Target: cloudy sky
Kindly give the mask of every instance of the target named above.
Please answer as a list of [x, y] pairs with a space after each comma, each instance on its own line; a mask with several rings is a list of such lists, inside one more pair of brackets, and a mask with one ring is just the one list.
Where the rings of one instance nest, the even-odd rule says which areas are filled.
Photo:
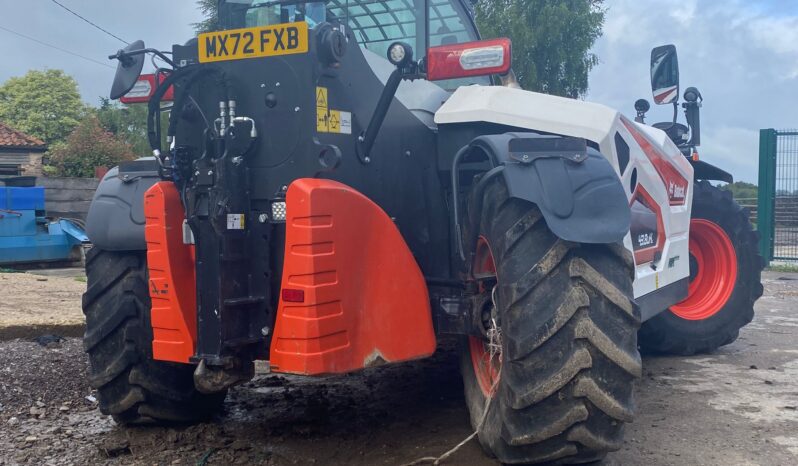
[[[633, 102], [640, 97], [650, 98], [648, 67], [650, 48], [672, 42], [679, 50], [682, 86], [698, 86], [704, 97], [702, 158], [728, 169], [740, 180], [757, 182], [758, 132], [760, 128], [781, 128], [798, 127], [798, 0], [606, 0], [608, 11], [604, 34], [594, 48], [602, 63], [591, 73], [589, 99], [612, 106], [633, 116]], [[114, 73], [113, 69], [37, 43], [14, 34], [20, 34], [101, 62], [122, 44], [71, 15], [49, 0], [0, 0], [0, 57], [0, 81], [23, 74], [29, 69], [59, 68], [76, 77], [86, 102], [96, 104], [101, 94], [106, 96]], [[143, 38], [148, 45], [167, 48], [192, 36], [190, 24], [200, 19], [193, 0], [57, 0], [127, 41]], [[664, 121], [671, 117], [671, 107], [657, 107], [649, 115], [651, 121]]]
[[[668, 43], [676, 44], [679, 56], [682, 88], [697, 86], [705, 99], [702, 114], [702, 158], [732, 172], [736, 179], [756, 183], [758, 170], [758, 141], [760, 128], [798, 128], [798, 0], [607, 0], [608, 10], [603, 36], [594, 47], [602, 63], [591, 73], [588, 99], [607, 104], [633, 116], [633, 104], [637, 97], [645, 97], [652, 103], [648, 66], [651, 48]], [[672, 106], [654, 106], [647, 122], [666, 121], [672, 118]]]

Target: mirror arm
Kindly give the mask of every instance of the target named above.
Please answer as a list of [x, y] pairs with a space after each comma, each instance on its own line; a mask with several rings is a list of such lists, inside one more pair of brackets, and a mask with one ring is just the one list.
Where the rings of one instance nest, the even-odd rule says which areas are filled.
[[698, 102], [689, 102], [684, 104], [686, 118], [691, 134], [691, 138], [689, 142], [689, 146], [699, 146], [701, 143], [700, 109]]
[[111, 60], [116, 59], [123, 63], [123, 66], [127, 66], [131, 57], [144, 54], [151, 53], [157, 56], [174, 68], [176, 68], [175, 63], [163, 52], [156, 49], [148, 48], [135, 50], [129, 52], [119, 51], [115, 54], [108, 57]]

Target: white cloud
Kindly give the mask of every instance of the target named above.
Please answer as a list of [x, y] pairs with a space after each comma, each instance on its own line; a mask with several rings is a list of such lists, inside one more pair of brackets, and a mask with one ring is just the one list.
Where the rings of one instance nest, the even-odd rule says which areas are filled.
[[[629, 114], [633, 113], [632, 105], [637, 98], [646, 97], [651, 101], [648, 64], [651, 48], [668, 43], [676, 44], [679, 52], [682, 89], [691, 86], [699, 87], [705, 99], [702, 113], [703, 159], [730, 171], [737, 179], [757, 183], [759, 128], [798, 127], [798, 10], [764, 0], [757, 2], [746, 1], [672, 0], [647, 1], [635, 0], [608, 0], [608, 12], [603, 36], [594, 47], [602, 63], [591, 73], [588, 99], [607, 104]], [[671, 107], [658, 107], [649, 112], [649, 121], [665, 121], [672, 117]]]

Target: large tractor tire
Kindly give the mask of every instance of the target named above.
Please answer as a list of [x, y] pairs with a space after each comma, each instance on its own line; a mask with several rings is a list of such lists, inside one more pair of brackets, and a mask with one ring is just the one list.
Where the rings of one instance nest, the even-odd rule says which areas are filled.
[[688, 296], [685, 300], [656, 316], [643, 324], [639, 337], [641, 349], [651, 353], [687, 355], [710, 352], [737, 339], [740, 329], [753, 320], [755, 301], [762, 295], [761, 272], [763, 264], [758, 247], [758, 235], [752, 228], [748, 212], [733, 200], [731, 192], [722, 190], [702, 180], [695, 187], [689, 242], [691, 275]]
[[225, 393], [206, 395], [200, 393], [194, 388], [193, 377], [194, 366], [152, 360], [152, 331], [150, 323], [150, 303], [145, 252], [110, 252], [94, 247], [87, 255], [86, 265], [88, 288], [83, 297], [83, 306], [87, 328], [83, 343], [90, 360], [90, 384], [98, 390], [100, 411], [104, 414], [112, 416], [117, 423], [126, 425], [169, 422], [195, 422], [205, 419], [221, 409]]
[[484, 449], [505, 464], [553, 463], [557, 464], [593, 462], [622, 447], [623, 424], [632, 421], [634, 407], [633, 394], [635, 382], [641, 375], [641, 361], [637, 345], [640, 316], [632, 302], [633, 264], [631, 254], [620, 245], [591, 245], [565, 242], [551, 233], [538, 207], [522, 200], [510, 199], [503, 180], [494, 180], [484, 191], [482, 212], [471, 212], [479, 226], [473, 271], [485, 296], [491, 298], [482, 314], [483, 326], [494, 320], [500, 336], [501, 355], [491, 358], [490, 344], [484, 338], [470, 337], [464, 341], [461, 362], [466, 398], [473, 426]]

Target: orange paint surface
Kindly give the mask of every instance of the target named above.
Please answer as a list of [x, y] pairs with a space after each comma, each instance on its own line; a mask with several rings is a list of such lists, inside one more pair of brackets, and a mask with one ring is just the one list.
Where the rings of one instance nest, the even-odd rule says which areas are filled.
[[389, 362], [398, 362], [430, 356], [436, 348], [428, 291], [423, 275], [396, 226], [380, 207], [350, 187], [334, 181], [314, 179], [300, 179], [292, 183], [287, 193], [287, 211], [285, 257], [281, 288], [304, 291], [304, 303], [280, 301], [270, 352], [271, 371], [311, 375], [344, 373]]
[[153, 332], [153, 358], [157, 360], [188, 363], [191, 356], [195, 354], [196, 332], [196, 290], [194, 246], [183, 244], [182, 224], [185, 217], [185, 211], [174, 183], [161, 181], [155, 184], [145, 193], [144, 210], [146, 222], [145, 231], [150, 294], [152, 302], [151, 321]]

